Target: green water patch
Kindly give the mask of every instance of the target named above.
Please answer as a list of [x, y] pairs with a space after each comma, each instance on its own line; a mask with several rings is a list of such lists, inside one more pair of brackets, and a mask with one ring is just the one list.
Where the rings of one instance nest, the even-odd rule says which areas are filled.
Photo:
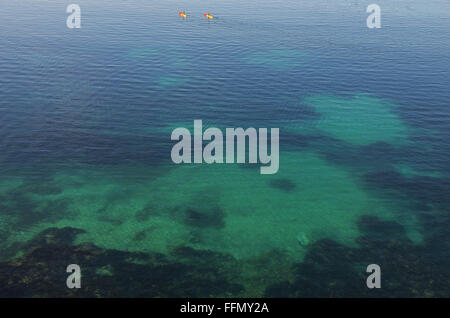
[[[88, 199], [93, 189], [85, 189], [86, 193], [78, 199], [87, 201], [82, 204], [84, 209], [93, 205], [89, 210], [97, 211], [107, 204], [108, 218], [122, 221], [119, 223], [111, 223], [102, 218], [94, 219], [90, 213], [81, 218], [79, 224], [72, 224], [87, 230], [85, 239], [109, 248], [166, 251], [178, 245], [186, 244], [196, 248], [225, 252], [240, 258], [252, 257], [274, 248], [285, 250], [291, 255], [303, 255], [304, 249], [297, 240], [298, 233], [303, 232], [311, 242], [327, 237], [342, 243], [352, 245], [359, 234], [356, 224], [361, 215], [371, 213], [386, 219], [393, 218], [392, 207], [376, 201], [359, 188], [347, 172], [330, 165], [313, 153], [282, 153], [282, 164], [276, 176], [264, 176], [252, 169], [240, 169], [235, 165], [186, 165], [172, 169], [165, 175], [152, 181], [142, 188], [136, 188], [129, 199], [123, 198], [109, 205], [112, 188], [105, 185], [101, 187], [105, 193]], [[138, 212], [150, 206], [152, 211], [145, 221], [138, 219]], [[149, 237], [146, 241], [132, 241], [136, 234], [146, 229]], [[281, 180], [288, 180], [290, 192], [273, 186]]]
[[269, 185], [273, 187], [281, 190], [287, 192], [292, 192], [296, 190], [297, 189], [297, 185], [292, 181], [290, 179], [284, 178], [286, 179], [281, 178], [279, 179], [273, 179], [269, 181]]
[[177, 69], [181, 69], [188, 68], [192, 67], [193, 64], [191, 59], [189, 57], [185, 56], [179, 56], [172, 54], [168, 55], [170, 67], [171, 66]]
[[188, 81], [188, 80], [182, 77], [178, 76], [161, 76], [157, 78], [155, 82], [157, 86], [158, 87], [163, 89], [168, 88], [172, 88], [181, 86], [185, 85]]
[[401, 173], [404, 177], [408, 178], [412, 178], [420, 176], [439, 178], [443, 177], [442, 173], [438, 171], [434, 171], [418, 169], [410, 165], [406, 164], [396, 164], [394, 166], [397, 171]]
[[263, 51], [251, 54], [245, 58], [245, 62], [250, 65], [263, 67], [275, 70], [285, 70], [294, 69], [300, 67], [306, 63], [306, 58], [309, 56], [304, 52], [293, 49], [271, 49], [269, 50]]
[[162, 53], [157, 48], [147, 47], [136, 47], [138, 48], [133, 48], [128, 51], [127, 53], [127, 57], [134, 59], [143, 59], [155, 57], [160, 55]]
[[[370, 214], [389, 220], [396, 218], [395, 205], [374, 198], [361, 189], [350, 173], [342, 169], [329, 164], [312, 153], [303, 152], [281, 153], [280, 170], [275, 176], [261, 176], [256, 169], [239, 169], [236, 165], [184, 166], [171, 170], [171, 173], [155, 181], [162, 184], [156, 188], [169, 188], [173, 190], [167, 197], [167, 193], [161, 195], [178, 207], [196, 208], [212, 214], [216, 205], [225, 213], [224, 226], [215, 228], [208, 227], [191, 229], [190, 235], [195, 235], [196, 241], [191, 241], [194, 247], [210, 249], [229, 253], [239, 258], [249, 257], [274, 248], [286, 250], [291, 255], [301, 255], [305, 249], [298, 244], [297, 236], [299, 232], [305, 233], [309, 241], [313, 242], [322, 238], [331, 238], [344, 244], [352, 245], [359, 234], [356, 224], [361, 215]], [[205, 200], [198, 200], [203, 196]]]
[[[19, 224], [13, 223], [16, 234], [10, 237], [10, 243], [28, 240], [37, 233], [51, 226], [62, 227], [71, 226], [86, 231], [78, 236], [77, 243], [91, 242], [101, 247], [129, 251], [153, 251], [167, 253], [180, 246], [187, 246], [198, 249], [230, 254], [239, 259], [253, 258], [272, 250], [280, 250], [293, 259], [300, 260], [314, 242], [324, 238], [329, 238], [348, 246], [356, 246], [355, 239], [361, 234], [356, 224], [362, 215], [373, 215], [383, 220], [392, 220], [398, 218], [397, 204], [380, 199], [367, 193], [347, 170], [332, 165], [311, 152], [281, 152], [280, 157], [280, 171], [274, 175], [261, 175], [258, 169], [242, 169], [242, 165], [233, 164], [145, 166], [126, 165], [60, 171], [51, 180], [62, 189], [51, 194], [33, 194], [40, 200], [39, 209], [59, 216], [55, 218], [44, 218], [36, 223], [25, 233], [18, 233]], [[415, 220], [410, 218], [398, 220], [409, 231], [415, 231]], [[60, 210], [46, 208], [52, 202], [61, 203]]]
[[399, 145], [403, 145], [408, 144], [409, 129], [399, 116], [395, 113], [396, 105], [388, 101], [366, 94], [358, 94], [347, 98], [331, 95], [314, 95], [304, 99], [303, 103], [311, 107], [321, 115], [320, 119], [309, 122], [288, 122], [285, 128], [289, 131], [310, 134], [318, 132], [352, 144], [361, 146], [379, 142], [384, 142]]

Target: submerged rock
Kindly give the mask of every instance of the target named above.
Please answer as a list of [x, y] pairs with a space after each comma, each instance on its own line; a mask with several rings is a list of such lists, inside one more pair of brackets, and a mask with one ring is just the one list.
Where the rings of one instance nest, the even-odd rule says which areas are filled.
[[308, 237], [307, 237], [306, 233], [302, 232], [299, 232], [297, 235], [297, 239], [298, 243], [302, 246], [306, 246], [309, 245], [310, 242]]

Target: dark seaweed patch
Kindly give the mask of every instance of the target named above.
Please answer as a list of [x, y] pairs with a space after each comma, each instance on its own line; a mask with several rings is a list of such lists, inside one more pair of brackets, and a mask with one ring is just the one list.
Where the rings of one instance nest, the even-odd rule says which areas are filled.
[[215, 207], [217, 208], [208, 209], [204, 211], [191, 209], [189, 207], [185, 212], [184, 223], [188, 225], [197, 227], [216, 228], [221, 228], [225, 226], [224, 219], [225, 215], [221, 208]]
[[112, 225], [119, 226], [122, 224], [123, 224], [123, 220], [107, 216], [101, 216], [100, 218], [99, 216], [99, 220], [105, 222], [111, 223]]
[[147, 221], [151, 216], [155, 215], [159, 215], [159, 211], [151, 204], [147, 204], [144, 208], [138, 211], [137, 211], [135, 216], [137, 221], [142, 221], [140, 222]]
[[370, 186], [378, 190], [383, 191], [389, 190], [394, 191], [398, 194], [403, 194], [403, 196], [409, 200], [413, 199], [425, 203], [433, 203], [447, 207], [450, 205], [450, 180], [442, 178], [423, 176], [419, 176], [411, 178], [407, 178], [395, 171], [388, 171], [377, 172], [365, 174], [364, 178], [365, 182]]
[[296, 186], [291, 180], [287, 179], [274, 179], [269, 181], [269, 185], [272, 187], [279, 189], [286, 192], [293, 192], [296, 188]]
[[142, 230], [142, 231], [136, 233], [133, 238], [134, 241], [141, 241], [145, 239], [147, 235], [147, 231], [146, 230]]
[[[449, 260], [442, 262], [443, 257], [430, 252], [430, 250], [448, 250], [448, 239], [433, 242], [429, 241], [424, 245], [416, 245], [404, 236], [404, 232], [397, 223], [382, 221], [375, 217], [367, 216], [360, 219], [359, 226], [363, 234], [358, 240], [361, 247], [355, 248], [348, 247], [328, 239], [324, 239], [316, 242], [310, 247], [304, 261], [296, 265], [296, 277], [292, 283], [285, 281], [273, 284], [266, 289], [265, 296], [270, 297], [414, 297], [448, 297], [448, 287], [450, 283], [450, 275], [447, 269]], [[374, 263], [380, 265], [383, 275], [381, 289], [367, 289], [365, 281], [368, 275], [365, 271], [367, 266]]]
[[377, 218], [378, 217], [366, 215], [362, 216], [358, 222], [359, 227], [366, 235], [371, 237], [371, 240], [384, 240], [388, 237], [394, 239], [401, 240], [406, 238], [406, 233], [404, 227], [398, 223], [394, 221], [382, 221]]
[[190, 232], [189, 239], [189, 243], [196, 244], [203, 242], [203, 237], [202, 232], [196, 229], [194, 229], [194, 230]]
[[[71, 240], [81, 231], [71, 228], [58, 229], [50, 228], [29, 242], [27, 250], [23, 256], [10, 262], [0, 262], [0, 297], [184, 297], [188, 296], [193, 297], [228, 297], [242, 291], [243, 287], [238, 283], [239, 275], [237, 261], [233, 258], [224, 254], [186, 249], [181, 248], [174, 253], [179, 256], [176, 261], [172, 261], [162, 254], [156, 253], [135, 253], [112, 250], [102, 249], [90, 244], [72, 245]], [[63, 282], [68, 278], [64, 268], [71, 263], [81, 265], [84, 280], [89, 282], [80, 289], [68, 289]], [[98, 269], [108, 268], [108, 276]]]
[[156, 228], [156, 226], [153, 226], [146, 228], [143, 230], [136, 233], [133, 238], [134, 241], [141, 241], [146, 239], [149, 238], [149, 234]]

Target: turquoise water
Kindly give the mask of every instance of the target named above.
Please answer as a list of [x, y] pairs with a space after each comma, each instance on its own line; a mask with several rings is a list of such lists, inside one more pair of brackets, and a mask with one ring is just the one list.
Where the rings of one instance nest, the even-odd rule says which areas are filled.
[[[5, 263], [27, 254], [28, 243], [50, 227], [83, 229], [70, 244], [93, 244], [103, 250], [165, 256], [167, 260], [161, 279], [172, 274], [172, 264], [196, 264], [195, 253], [226, 275], [225, 283], [208, 281], [203, 289], [191, 289], [180, 296], [262, 296], [277, 297], [349, 296], [365, 286], [365, 266], [377, 262], [386, 273], [386, 288], [378, 293], [355, 296], [450, 296], [448, 269], [450, 194], [450, 118], [448, 109], [450, 80], [449, 3], [443, 0], [431, 4], [378, 1], [382, 9], [382, 28], [375, 30], [366, 28], [366, 1], [234, 1], [129, 1], [78, 1], [82, 10], [82, 29], [67, 29], [65, 5], [40, 1], [3, 1], [0, 5], [0, 259]], [[203, 119], [203, 127], [280, 128], [280, 169], [275, 175], [260, 175], [258, 165], [220, 164], [173, 165], [170, 156], [172, 130], [180, 126], [191, 129], [195, 119]], [[92, 264], [94, 276], [118, 271], [122, 263], [107, 259], [107, 264]], [[179, 296], [168, 291], [144, 290], [139, 296]], [[123, 292], [100, 295], [131, 296], [132, 281], [122, 282]], [[182, 9], [189, 13], [186, 21], [176, 14]], [[216, 17], [209, 22], [202, 15], [208, 11]], [[129, 271], [125, 275], [138, 277], [142, 273]], [[190, 281], [182, 275], [175, 284]], [[179, 255], [180, 248], [191, 252]]]

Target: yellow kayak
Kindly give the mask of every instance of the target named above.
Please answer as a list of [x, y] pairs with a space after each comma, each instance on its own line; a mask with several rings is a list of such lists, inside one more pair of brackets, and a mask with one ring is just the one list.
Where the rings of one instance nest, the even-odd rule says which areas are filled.
[[208, 19], [213, 19], [213, 16], [211, 14], [207, 13], [205, 13], [204, 16]]

